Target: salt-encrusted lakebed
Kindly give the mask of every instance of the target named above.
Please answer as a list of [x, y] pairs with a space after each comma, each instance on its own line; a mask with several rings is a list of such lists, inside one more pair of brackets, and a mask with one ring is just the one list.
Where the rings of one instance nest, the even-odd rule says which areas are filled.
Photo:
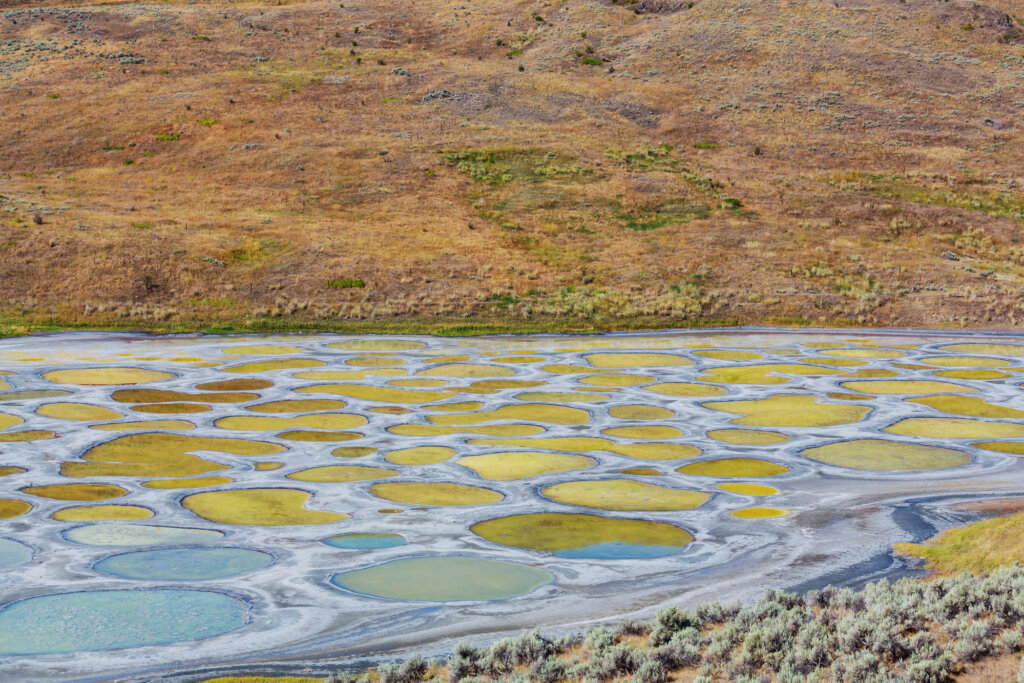
[[851, 582], [904, 570], [887, 559], [890, 545], [957, 523], [945, 502], [1024, 491], [1020, 456], [1024, 454], [1024, 336], [926, 332], [730, 330], [571, 337], [546, 335], [480, 338], [295, 336], [154, 336], [82, 333], [0, 340], [0, 669], [7, 680], [145, 678], [170, 672], [292, 662], [335, 662], [412, 650], [442, 651], [460, 639], [480, 639], [539, 626], [557, 632], [614, 617], [651, 614], [658, 606], [751, 597], [766, 587], [811, 587], [825, 580]]

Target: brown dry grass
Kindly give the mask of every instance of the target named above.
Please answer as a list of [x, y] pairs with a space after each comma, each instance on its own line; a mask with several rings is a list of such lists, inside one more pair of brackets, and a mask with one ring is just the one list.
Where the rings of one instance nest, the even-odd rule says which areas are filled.
[[[1024, 322], [1021, 171], [1024, 46], [1015, 1], [962, 2], [839, 0], [829, 4], [745, 0], [616, 4], [605, 0], [346, 3], [320, 0], [123, 3], [13, 1], [0, 14], [0, 116], [5, 132], [0, 172], [0, 317], [10, 325], [315, 327], [407, 321], [412, 327], [461, 320], [567, 328], [697, 325], [717, 322], [945, 326], [1016, 326]], [[494, 184], [473, 179], [437, 152], [495, 148], [546, 152], [586, 170], [577, 176], [528, 172]], [[336, 278], [362, 278], [365, 288], [331, 289], [325, 283]], [[624, 154], [673, 147], [637, 162]]]

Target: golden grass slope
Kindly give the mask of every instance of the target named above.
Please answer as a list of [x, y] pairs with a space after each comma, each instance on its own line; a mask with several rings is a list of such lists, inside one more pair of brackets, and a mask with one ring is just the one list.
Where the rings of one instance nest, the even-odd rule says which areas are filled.
[[1024, 40], [1016, 1], [840, 0], [828, 3], [738, 0], [638, 3], [586, 0], [344, 3], [326, 1], [101, 3], [14, 0], [0, 10], [0, 118], [6, 138], [0, 167], [0, 321], [12, 329], [53, 324], [185, 328], [211, 324], [238, 328], [427, 325], [433, 322], [575, 328], [699, 325], [713, 322], [959, 326], [1021, 324], [1024, 273], [1021, 110]]

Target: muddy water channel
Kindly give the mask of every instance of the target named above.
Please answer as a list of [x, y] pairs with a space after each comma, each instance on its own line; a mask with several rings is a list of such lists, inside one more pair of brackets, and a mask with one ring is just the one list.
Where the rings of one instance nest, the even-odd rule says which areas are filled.
[[[279, 337], [155, 337], [113, 334], [72, 334], [0, 341], [0, 667], [6, 680], [90, 680], [275, 663], [337, 662], [416, 649], [441, 652], [459, 639], [482, 639], [538, 625], [553, 632], [626, 615], [647, 616], [660, 605], [749, 598], [766, 587], [788, 588], [892, 567], [888, 546], [955, 522], [929, 503], [1024, 492], [1024, 336], [931, 333], [730, 331], [724, 332], [470, 338], [297, 336]], [[911, 502], [918, 522], [906, 523]]]

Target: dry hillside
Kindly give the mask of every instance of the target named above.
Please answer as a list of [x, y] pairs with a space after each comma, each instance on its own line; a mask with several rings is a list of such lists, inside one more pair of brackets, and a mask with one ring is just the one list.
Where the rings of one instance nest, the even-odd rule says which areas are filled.
[[0, 325], [249, 326], [423, 325], [426, 320], [568, 328], [760, 323], [1015, 327], [1024, 323], [1024, 7], [1016, 0], [705, 0], [387, 0], [80, 2], [6, 0], [0, 4]]

